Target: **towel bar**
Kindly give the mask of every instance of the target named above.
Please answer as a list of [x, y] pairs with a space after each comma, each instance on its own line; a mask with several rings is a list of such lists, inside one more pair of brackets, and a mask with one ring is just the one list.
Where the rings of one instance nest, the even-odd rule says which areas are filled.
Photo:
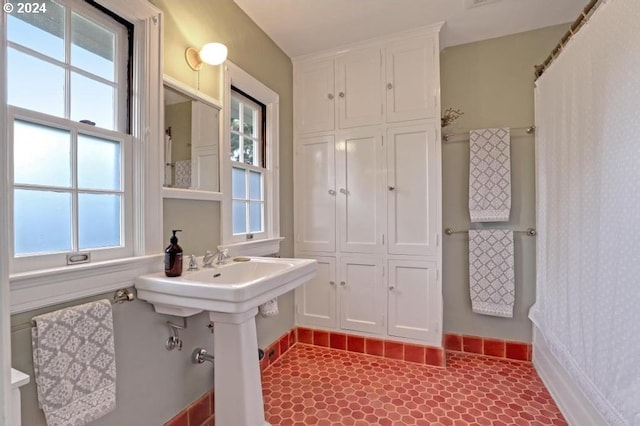
[[[119, 304], [125, 302], [129, 302], [135, 300], [135, 294], [131, 290], [127, 288], [116, 290], [111, 301], [112, 306], [114, 304]], [[35, 327], [36, 325], [35, 321], [31, 319], [30, 323], [31, 327]]]
[[[537, 232], [535, 228], [528, 228], [525, 230], [515, 230], [512, 232], [517, 233], [524, 233], [528, 236], [536, 236]], [[446, 235], [450, 235], [460, 233], [466, 233], [469, 231], [467, 230], [455, 230], [451, 228], [445, 228], [444, 232]], [[469, 229], [472, 230], [483, 230], [481, 229]]]

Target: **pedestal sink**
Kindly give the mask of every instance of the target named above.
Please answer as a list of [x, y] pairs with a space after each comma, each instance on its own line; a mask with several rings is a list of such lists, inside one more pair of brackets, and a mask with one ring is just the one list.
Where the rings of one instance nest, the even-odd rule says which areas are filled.
[[232, 261], [218, 267], [185, 272], [181, 277], [168, 278], [163, 272], [144, 275], [135, 279], [138, 298], [152, 303], [157, 313], [187, 317], [208, 310], [210, 319], [215, 324], [214, 345], [216, 426], [270, 426], [265, 420], [259, 367], [255, 316], [258, 311], [258, 306], [297, 287], [312, 278], [316, 272], [316, 261], [309, 259], [266, 258], [252, 257], [247, 261], [238, 262]]

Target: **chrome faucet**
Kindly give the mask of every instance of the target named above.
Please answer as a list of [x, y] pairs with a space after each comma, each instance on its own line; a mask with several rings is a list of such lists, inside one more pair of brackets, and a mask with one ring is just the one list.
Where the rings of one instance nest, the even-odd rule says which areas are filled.
[[203, 258], [203, 267], [208, 268], [209, 268], [213, 267], [212, 263], [215, 256], [210, 250], [207, 250]]
[[226, 264], [226, 260], [228, 256], [229, 249], [221, 249], [223, 250], [218, 249], [216, 253], [217, 258], [216, 263], [216, 265], [222, 265]]

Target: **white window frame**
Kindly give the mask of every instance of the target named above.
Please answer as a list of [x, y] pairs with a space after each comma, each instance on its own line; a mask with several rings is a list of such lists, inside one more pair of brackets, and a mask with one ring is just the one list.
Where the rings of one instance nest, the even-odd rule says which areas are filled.
[[[120, 239], [122, 246], [117, 247], [95, 248], [79, 250], [79, 249], [49, 254], [42, 254], [38, 253], [15, 256], [15, 227], [13, 190], [26, 186], [15, 183], [12, 179], [8, 198], [10, 207], [9, 212], [11, 223], [9, 245], [11, 273], [25, 272], [51, 268], [65, 265], [67, 255], [75, 252], [90, 253], [92, 262], [129, 257], [133, 256], [133, 236], [132, 232], [134, 203], [133, 196], [133, 174], [132, 155], [133, 149], [131, 136], [104, 129], [95, 129], [90, 126], [16, 107], [8, 106], [8, 123], [9, 141], [13, 140], [14, 121], [18, 120], [34, 124], [40, 124], [49, 128], [69, 131], [72, 139], [78, 135], [94, 136], [118, 142], [120, 146], [121, 170], [121, 191], [113, 191], [121, 193], [121, 234]], [[70, 186], [64, 192], [74, 195], [83, 191], [76, 186]], [[13, 143], [9, 143], [9, 159], [13, 158]], [[72, 229], [78, 226], [78, 219], [72, 211], [74, 222]], [[34, 185], [35, 189], [46, 190], [47, 185]], [[9, 174], [13, 176], [13, 161], [10, 160]], [[72, 168], [76, 168], [76, 164], [71, 164]]]
[[[133, 42], [133, 75], [131, 79], [131, 151], [133, 199], [132, 228], [127, 230], [132, 239], [132, 255], [122, 258], [71, 266], [58, 267], [26, 272], [9, 273], [9, 250], [3, 250], [0, 254], [0, 298], [3, 316], [48, 306], [133, 285], [134, 277], [161, 269], [163, 241], [162, 234], [162, 154], [160, 142], [162, 138], [162, 48], [161, 38], [163, 22], [161, 11], [145, 0], [96, 0], [99, 4], [131, 23], [134, 27]], [[0, 244], [7, 248], [12, 243], [10, 229], [10, 207], [8, 202], [10, 187], [9, 178], [5, 172], [0, 178], [0, 195], [3, 201], [0, 207]], [[0, 136], [0, 161], [5, 171], [13, 160], [7, 147], [9, 134], [3, 129]], [[6, 13], [0, 17], [3, 24], [0, 33], [0, 63], [6, 63], [7, 54], [6, 27]], [[2, 67], [0, 74], [0, 94], [6, 100], [6, 68]], [[8, 123], [8, 107], [4, 101], [0, 106], [0, 122]], [[0, 337], [6, 342], [5, 329]], [[68, 3], [77, 0], [64, 0]]]
[[252, 255], [257, 256], [275, 254], [279, 252], [281, 238], [280, 233], [279, 198], [279, 95], [262, 83], [230, 61], [226, 61], [223, 70], [223, 105], [231, 105], [231, 85], [254, 98], [266, 106], [266, 116], [265, 141], [266, 148], [264, 169], [259, 169], [264, 172], [263, 179], [264, 213], [263, 212], [264, 232], [254, 234], [253, 239], [247, 239], [245, 234], [233, 236], [232, 222], [231, 169], [233, 163], [230, 158], [231, 112], [229, 107], [223, 109], [223, 122], [222, 131], [223, 135], [220, 154], [221, 164], [221, 175], [220, 179], [223, 202], [221, 210], [222, 223], [221, 232], [221, 249], [229, 249], [230, 255]]
[[[131, 257], [133, 253], [133, 213], [134, 209], [133, 190], [132, 137], [125, 132], [129, 126], [127, 89], [129, 84], [127, 73], [128, 50], [127, 29], [120, 23], [85, 2], [76, 0], [68, 0], [60, 3], [64, 10], [64, 50], [68, 53], [71, 49], [71, 25], [73, 13], [113, 34], [115, 52], [113, 64], [115, 71], [113, 81], [108, 80], [73, 65], [69, 57], [58, 59], [47, 56], [46, 52], [36, 51], [22, 45], [8, 41], [9, 47], [20, 53], [63, 69], [66, 75], [65, 79], [69, 84], [72, 72], [116, 89], [113, 120], [108, 128], [86, 125], [71, 119], [72, 86], [66, 83], [62, 101], [64, 117], [55, 116], [18, 106], [8, 106], [7, 128], [9, 132], [8, 139], [9, 175], [14, 177], [13, 148], [15, 143], [13, 129], [16, 120], [42, 125], [48, 128], [69, 131], [72, 150], [72, 158], [76, 158], [77, 150], [77, 135], [81, 134], [114, 140], [120, 144], [121, 164], [120, 170], [121, 178], [121, 191], [120, 245], [115, 247], [96, 248], [81, 250], [74, 246], [73, 240], [77, 240], [78, 220], [76, 202], [72, 203], [75, 207], [71, 213], [72, 227], [72, 247], [67, 251], [48, 253], [31, 253], [15, 256], [15, 243], [14, 190], [33, 186], [17, 184], [12, 180], [8, 198], [9, 208], [9, 219], [13, 224], [9, 230], [10, 274], [65, 266], [67, 255], [80, 252], [89, 253], [91, 262]], [[72, 185], [63, 191], [76, 198], [79, 191], [77, 187]], [[34, 185], [33, 189], [47, 190], [47, 185]], [[72, 171], [78, 165], [73, 161], [71, 165]], [[88, 116], [81, 118], [96, 119]]]
[[[246, 203], [245, 211], [246, 213], [245, 232], [240, 234], [234, 234], [234, 241], [242, 242], [251, 239], [257, 240], [266, 238], [265, 231], [265, 200], [265, 177], [268, 172], [266, 165], [255, 165], [256, 162], [262, 164], [263, 151], [266, 146], [266, 135], [264, 134], [263, 123], [266, 119], [266, 108], [236, 91], [231, 90], [231, 97], [240, 98], [243, 105], [248, 105], [260, 110], [260, 123], [255, 122], [251, 124], [259, 129], [257, 138], [245, 134], [242, 129], [238, 131], [229, 130], [231, 134], [237, 134], [242, 142], [247, 138], [253, 139], [254, 143], [259, 142], [259, 146], [253, 152], [254, 160], [253, 164], [240, 161], [231, 160], [231, 165], [232, 169], [239, 169], [244, 171], [245, 175], [245, 198], [236, 198], [232, 196], [232, 202], [239, 201]], [[260, 231], [251, 231], [250, 211], [246, 209], [252, 201], [261, 203], [260, 227]], [[261, 174], [260, 199], [251, 199], [250, 194], [250, 178], [251, 172], [257, 172]], [[240, 121], [242, 122], [244, 113], [240, 113]], [[240, 156], [243, 157], [243, 149], [240, 149]], [[244, 147], [244, 142], [239, 145]]]

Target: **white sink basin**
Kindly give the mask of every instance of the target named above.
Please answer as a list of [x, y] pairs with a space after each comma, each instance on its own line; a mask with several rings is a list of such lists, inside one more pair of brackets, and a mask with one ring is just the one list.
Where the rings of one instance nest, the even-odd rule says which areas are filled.
[[304, 283], [315, 275], [317, 261], [310, 259], [300, 259], [251, 257], [249, 261], [241, 262], [228, 261], [226, 265], [194, 271], [184, 271], [181, 277], [167, 277], [161, 272], [139, 276], [135, 281], [139, 299], [145, 300], [154, 305], [156, 312], [166, 314], [182, 316], [190, 316], [203, 311], [227, 313], [240, 313], [245, 312], [289, 291]]
[[169, 278], [162, 272], [140, 276], [135, 281], [138, 298], [153, 304], [156, 312], [169, 315], [190, 316], [203, 311], [209, 311], [209, 319], [215, 324], [214, 343], [216, 425], [228, 426], [271, 426], [265, 420], [259, 367], [256, 355], [258, 349], [255, 316], [258, 311], [258, 306], [297, 287], [313, 277], [317, 268], [317, 260], [251, 257], [247, 262], [230, 262], [223, 266], [192, 271], [185, 271], [181, 277]]

